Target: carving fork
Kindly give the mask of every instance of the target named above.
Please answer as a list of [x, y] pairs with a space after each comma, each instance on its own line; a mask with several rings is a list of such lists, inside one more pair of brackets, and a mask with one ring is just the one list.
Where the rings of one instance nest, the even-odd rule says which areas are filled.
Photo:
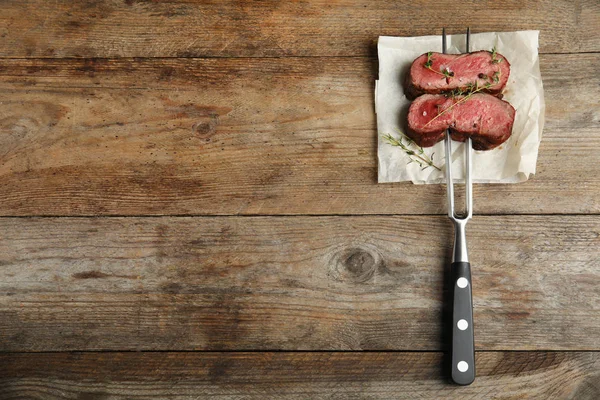
[[[454, 196], [451, 160], [452, 141], [449, 130], [446, 130], [445, 139], [445, 155], [448, 213], [449, 218], [453, 221], [454, 228], [454, 242], [451, 272], [453, 300], [452, 323], [452, 357], [451, 377], [454, 382], [461, 385], [469, 385], [475, 380], [475, 361], [473, 323], [473, 311], [470, 264], [468, 257], [465, 231], [468, 220], [472, 218], [472, 183], [471, 168], [472, 142], [470, 136], [466, 139], [465, 144], [466, 176], [465, 180], [466, 200], [466, 210], [464, 215], [456, 215], [454, 208]], [[470, 29], [467, 27], [466, 42], [466, 52], [470, 52]], [[442, 31], [442, 45], [443, 53], [446, 53], [446, 38], [445, 29]]]

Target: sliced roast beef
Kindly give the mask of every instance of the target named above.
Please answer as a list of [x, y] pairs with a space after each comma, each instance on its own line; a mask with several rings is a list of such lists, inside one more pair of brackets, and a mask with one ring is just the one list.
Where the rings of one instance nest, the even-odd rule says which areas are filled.
[[516, 110], [507, 102], [485, 93], [476, 93], [468, 96], [422, 95], [412, 102], [408, 114], [408, 126], [407, 135], [422, 147], [429, 147], [444, 139], [444, 131], [449, 128], [453, 140], [464, 141], [469, 135], [473, 142], [473, 148], [477, 150], [490, 150], [505, 142], [511, 135]]
[[496, 95], [501, 93], [508, 80], [510, 72], [510, 64], [504, 56], [496, 52], [481, 51], [464, 54], [446, 54], [430, 52], [422, 55], [413, 61], [407, 79], [407, 97], [412, 99], [422, 94], [434, 94], [450, 92], [457, 89], [465, 91], [471, 86], [486, 87], [485, 92]]

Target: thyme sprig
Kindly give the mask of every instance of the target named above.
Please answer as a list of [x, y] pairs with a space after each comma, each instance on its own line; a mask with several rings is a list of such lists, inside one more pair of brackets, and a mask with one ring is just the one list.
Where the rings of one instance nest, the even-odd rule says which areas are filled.
[[391, 145], [400, 148], [409, 156], [410, 160], [406, 165], [416, 162], [421, 168], [423, 170], [429, 167], [432, 167], [440, 171], [442, 170], [433, 163], [434, 153], [429, 156], [424, 152], [423, 148], [419, 146], [411, 139], [400, 131], [395, 129], [401, 135], [397, 138], [389, 134], [385, 134], [382, 136], [385, 141]]
[[485, 86], [479, 87], [478, 81], [474, 84], [468, 84], [466, 92], [459, 89], [455, 89], [451, 94], [452, 97], [460, 96], [464, 96], [456, 102], [440, 112], [424, 125], [425, 128], [434, 121], [443, 115], [448, 112], [456, 106], [468, 100], [474, 94], [491, 87], [492, 84], [488, 82]]
[[497, 55], [496, 47], [494, 46], [491, 51], [491, 62], [492, 64], [496, 64], [502, 62], [503, 60], [503, 58], [498, 58]]
[[454, 72], [451, 71], [447, 68], [442, 71], [442, 72], [436, 70], [432, 68], [433, 59], [432, 56], [432, 52], [428, 52], [427, 55], [427, 60], [424, 64], [424, 68], [425, 68], [433, 72], [442, 76], [447, 79], [454, 76]]
[[453, 98], [461, 96], [464, 96], [456, 102], [440, 112], [423, 126], [426, 127], [438, 118], [449, 111], [457, 105], [463, 103], [469, 99], [473, 95], [477, 93], [490, 88], [495, 84], [499, 83], [501, 74], [500, 71], [495, 71], [492, 77], [486, 76], [491, 81], [480, 87], [479, 86], [479, 81], [472, 83], [467, 84], [464, 90], [460, 88], [453, 89], [448, 96]]

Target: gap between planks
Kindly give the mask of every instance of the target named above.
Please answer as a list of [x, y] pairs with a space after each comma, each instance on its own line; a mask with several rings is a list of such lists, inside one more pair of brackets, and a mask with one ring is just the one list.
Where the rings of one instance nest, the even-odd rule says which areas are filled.
[[[15, 216], [5, 215], [0, 215], [0, 219], [40, 219], [44, 218], [48, 219], [67, 218], [95, 219], [108, 218], [179, 218], [229, 218], [233, 217], [254, 218], [298, 218], [307, 217], [311, 218], [332, 217], [349, 218], [364, 217], [364, 218], [373, 217], [446, 217], [447, 213], [439, 214], [433, 213], [413, 214], [337, 214], [332, 214], [156, 214], [158, 215], [151, 214], [95, 215], [89, 214], [71, 215], [53, 214], [37, 215], [19, 215]], [[508, 216], [559, 217], [600, 216], [600, 213], [592, 213], [475, 213], [473, 217], [503, 217]]]
[[[151, 60], [192, 60], [215, 59], [233, 59], [237, 60], [250, 59], [334, 59], [338, 58], [343, 59], [369, 59], [378, 60], [378, 57], [367, 55], [292, 55], [288, 56], [284, 55], [280, 56], [212, 56], [208, 55], [206, 56], [176, 56], [136, 57], [132, 56], [114, 57], [23, 57], [0, 57], [0, 60], [47, 61], [51, 60], [62, 61], [66, 61], [96, 60], [134, 60], [138, 61]], [[538, 55], [543, 56], [550, 55], [552, 56], [557, 55], [561, 56], [576, 55], [591, 55], [600, 54], [600, 51], [582, 51], [578, 52], [538, 52]]]
[[[385, 354], [419, 353], [438, 354], [449, 354], [447, 351], [425, 349], [423, 350], [342, 350], [337, 349], [325, 350], [299, 350], [277, 349], [266, 350], [260, 349], [243, 349], [203, 350], [178, 350], [160, 349], [154, 350], [109, 349], [105, 350], [79, 350], [67, 351], [63, 350], [19, 351], [0, 351], [0, 355], [39, 354], [88, 354], [137, 353], [174, 353], [220, 354], [222, 353], [233, 354], [237, 353], [270, 354], [328, 354], [332, 353], [341, 354], [360, 354], [364, 353]], [[563, 350], [545, 349], [519, 350], [505, 349], [503, 350], [475, 350], [475, 353], [525, 353], [550, 353], [554, 354], [571, 353], [600, 353], [600, 349], [573, 349]]]

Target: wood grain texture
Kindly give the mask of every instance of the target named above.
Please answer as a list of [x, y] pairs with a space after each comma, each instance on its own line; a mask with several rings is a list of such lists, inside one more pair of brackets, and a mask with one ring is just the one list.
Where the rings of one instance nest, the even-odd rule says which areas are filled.
[[600, 397], [600, 353], [512, 352], [508, 353], [496, 352], [476, 353], [477, 377], [473, 385], [466, 387], [450, 385], [442, 369], [443, 357], [440, 353], [265, 353], [130, 353], [0, 354], [0, 400], [31, 398], [51, 400], [68, 399], [174, 399], [179, 400], [205, 398], [244, 399], [284, 398], [289, 399], [375, 399], [384, 398], [407, 399], [556, 399], [595, 400]]
[[[376, 137], [373, 100], [376, 60], [364, 58], [286, 58], [282, 59], [38, 60], [0, 60], [0, 215], [196, 215], [317, 214], [444, 214], [445, 190], [442, 185], [376, 184]], [[537, 176], [525, 183], [517, 185], [476, 185], [474, 193], [476, 214], [600, 213], [600, 170], [599, 143], [600, 93], [599, 54], [547, 55], [541, 58], [547, 106], [544, 136], [540, 151]]]
[[[78, 218], [0, 218], [0, 351], [143, 350], [359, 350], [444, 350], [442, 319], [444, 315], [444, 276], [451, 245], [451, 227], [446, 217], [244, 217]], [[600, 218], [596, 216], [505, 216], [501, 217], [476, 217], [468, 226], [468, 240], [473, 269], [476, 349], [480, 350], [600, 350]]]
[[444, 26], [451, 32], [463, 32], [468, 25], [475, 32], [490, 31], [541, 30], [541, 51], [555, 53], [600, 51], [600, 39], [596, 28], [600, 25], [600, 6], [596, 0], [581, 0], [508, 1], [500, 3], [493, 1], [400, 1], [391, 0], [363, 1], [341, 0], [282, 1], [270, 0], [261, 2], [177, 0], [167, 2], [126, 0], [89, 0], [74, 2], [63, 0], [49, 2], [42, 0], [3, 0], [0, 19], [0, 57], [170, 57], [305, 56], [351, 56], [372, 54], [378, 35], [411, 36], [439, 34]]

